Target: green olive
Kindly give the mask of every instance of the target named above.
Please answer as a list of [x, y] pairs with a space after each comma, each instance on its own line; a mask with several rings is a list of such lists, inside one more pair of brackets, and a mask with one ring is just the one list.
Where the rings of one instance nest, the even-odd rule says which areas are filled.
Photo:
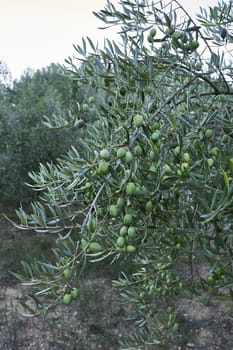
[[221, 139], [221, 142], [224, 144], [228, 143], [229, 139], [230, 139], [229, 135], [225, 134], [224, 134]]
[[167, 164], [166, 163], [163, 167], [163, 169], [164, 173], [168, 174], [172, 173], [171, 167]]
[[83, 249], [86, 249], [88, 246], [88, 241], [82, 238], [81, 241], [81, 245]]
[[128, 231], [128, 227], [125, 225], [121, 227], [120, 232], [120, 236], [124, 237], [124, 235], [125, 237]]
[[214, 274], [219, 277], [221, 277], [223, 273], [223, 271], [221, 267], [217, 267], [214, 271]]
[[217, 156], [219, 153], [219, 148], [217, 147], [213, 147], [210, 152], [213, 156]]
[[134, 117], [133, 121], [135, 126], [135, 127], [139, 128], [143, 125], [144, 121], [144, 119], [142, 115], [138, 114], [137, 113]]
[[148, 33], [147, 40], [149, 43], [153, 43], [153, 37], [149, 34]]
[[130, 195], [131, 194], [133, 194], [136, 190], [136, 186], [133, 182], [129, 182], [126, 187], [126, 193]]
[[157, 32], [156, 28], [152, 28], [149, 33], [150, 36], [153, 37], [155, 36]]
[[90, 252], [95, 253], [102, 251], [103, 251], [103, 247], [97, 242], [91, 242], [89, 246], [89, 248]]
[[132, 153], [130, 152], [132, 151], [126, 151], [125, 155], [125, 159], [127, 163], [131, 163], [132, 162], [134, 158]]
[[227, 158], [227, 166], [229, 170], [233, 173], [233, 158], [229, 158], [228, 160]]
[[146, 211], [151, 212], [153, 209], [153, 202], [150, 200], [146, 202]]
[[176, 157], [177, 156], [180, 154], [181, 150], [180, 146], [176, 146], [174, 149], [174, 153]]
[[199, 46], [199, 42], [197, 40], [193, 40], [191, 43], [190, 48], [191, 46], [191, 50], [193, 50], [193, 51], [197, 49]]
[[145, 89], [145, 93], [148, 94], [152, 94], [153, 90], [153, 86], [154, 85], [150, 84], [146, 86]]
[[70, 293], [72, 297], [72, 299], [77, 299], [77, 298], [79, 294], [78, 289], [76, 288], [72, 288], [71, 292]]
[[133, 216], [132, 215], [128, 213], [129, 214], [125, 214], [124, 218], [123, 221], [124, 219], [124, 224], [127, 225], [128, 225], [132, 224], [133, 220]]
[[151, 127], [152, 131], [159, 130], [160, 128], [160, 123], [158, 122], [154, 122]]
[[171, 312], [172, 314], [174, 310], [173, 309], [173, 308], [170, 306], [167, 307], [167, 312], [171, 314]]
[[109, 211], [111, 216], [113, 217], [117, 217], [119, 214], [119, 207], [118, 209], [117, 205], [112, 204], [111, 206], [110, 204]]
[[63, 297], [63, 302], [65, 305], [69, 305], [71, 303], [72, 299], [72, 295], [67, 293], [67, 295], [66, 293]]
[[183, 159], [185, 163], [189, 163], [190, 161], [190, 154], [186, 152], [183, 154]]
[[136, 145], [134, 148], [134, 154], [137, 156], [142, 156], [143, 154], [143, 150], [141, 146], [140, 145]]
[[136, 247], [132, 245], [128, 245], [126, 248], [127, 253], [130, 253], [131, 254], [135, 252], [136, 251]]
[[83, 106], [82, 107], [84, 112], [89, 112], [89, 108], [88, 104], [83, 104]]
[[150, 172], [155, 173], [157, 172], [157, 170], [156, 166], [152, 165], [151, 165], [149, 169]]
[[98, 170], [99, 172], [99, 174], [107, 174], [109, 171], [109, 163], [104, 160], [101, 160], [99, 164]]
[[92, 218], [94, 219], [89, 220], [87, 224], [87, 225], [89, 232], [95, 232], [97, 225], [96, 219]]
[[177, 174], [178, 176], [182, 176], [183, 175], [181, 169], [178, 168], [177, 170]]
[[125, 157], [126, 151], [126, 149], [122, 147], [118, 149], [117, 152], [117, 159], [123, 159], [121, 158]]
[[150, 160], [156, 160], [157, 156], [156, 152], [153, 150], [152, 149], [149, 153], [149, 156]]
[[182, 37], [182, 33], [178, 31], [175, 31], [172, 36], [173, 39], [176, 40], [180, 39]]
[[178, 323], [174, 323], [173, 327], [172, 328], [173, 332], [176, 332], [179, 328], [179, 324]]
[[188, 170], [189, 168], [189, 163], [185, 163], [185, 162], [181, 164], [181, 171], [184, 172]]
[[158, 141], [160, 137], [160, 132], [158, 131], [157, 131], [153, 132], [153, 134], [151, 136], [151, 140], [154, 141]]
[[71, 270], [67, 268], [63, 271], [63, 275], [65, 279], [69, 279], [71, 276]]
[[207, 129], [205, 132], [205, 137], [208, 139], [212, 138], [213, 134], [213, 133], [212, 129]]
[[213, 274], [212, 274], [208, 276], [207, 280], [209, 284], [213, 285], [215, 280]]
[[117, 206], [119, 209], [123, 209], [125, 206], [125, 199], [121, 197], [120, 196], [117, 200]]
[[213, 158], [209, 158], [207, 159], [207, 163], [209, 167], [209, 168], [213, 167], [214, 163], [214, 159]]
[[100, 151], [100, 158], [105, 159], [105, 160], [110, 158], [110, 152], [106, 149], [104, 149]]
[[130, 239], [134, 239], [136, 236], [136, 231], [137, 233], [136, 227], [132, 226], [131, 225], [128, 229], [128, 236]]
[[95, 99], [93, 96], [90, 96], [88, 100], [89, 103], [92, 104], [94, 103]]
[[116, 241], [117, 246], [121, 248], [124, 247], [125, 243], [125, 239], [122, 235], [121, 237], [118, 237], [117, 242]]

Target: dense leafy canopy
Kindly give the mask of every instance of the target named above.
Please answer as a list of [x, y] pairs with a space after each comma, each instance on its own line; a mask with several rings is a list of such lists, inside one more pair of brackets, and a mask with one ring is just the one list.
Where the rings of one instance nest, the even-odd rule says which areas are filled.
[[75, 88], [75, 84], [66, 77], [59, 66], [54, 65], [36, 72], [26, 72], [19, 81], [14, 81], [10, 86], [3, 84], [0, 93], [1, 97], [0, 118], [0, 123], [1, 127], [0, 132], [1, 143], [0, 148], [1, 155], [0, 164], [0, 182], [1, 202], [11, 201], [28, 200], [30, 197], [30, 192], [26, 190], [24, 182], [29, 180], [27, 174], [29, 170], [37, 170], [39, 162], [54, 161], [59, 155], [64, 154], [75, 140], [78, 131], [73, 129], [67, 130], [52, 131], [42, 124], [47, 115], [53, 116], [54, 115], [62, 116], [67, 115], [72, 119], [71, 115], [78, 114], [77, 101], [82, 101], [82, 93], [80, 89], [78, 97]]

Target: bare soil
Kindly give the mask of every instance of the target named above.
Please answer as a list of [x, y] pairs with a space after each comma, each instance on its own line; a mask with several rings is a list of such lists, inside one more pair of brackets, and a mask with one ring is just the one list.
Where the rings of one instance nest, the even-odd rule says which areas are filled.
[[[71, 307], [62, 306], [51, 312], [43, 320], [43, 317], [31, 318], [25, 318], [18, 313], [24, 311], [19, 303], [19, 301], [25, 292], [20, 285], [16, 285], [14, 288], [10, 287], [5, 290], [5, 296], [0, 303], [0, 312], [1, 316], [0, 323], [0, 349], [29, 350], [50, 350], [67, 349], [80, 350], [88, 349], [92, 350], [101, 349], [116, 350], [119, 348], [117, 344], [122, 331], [123, 321], [118, 317], [121, 313], [118, 305], [115, 305], [114, 295], [108, 294], [109, 299], [101, 302], [100, 308], [106, 308], [104, 311], [96, 310], [94, 304], [85, 307], [80, 311], [79, 305], [73, 303]], [[103, 297], [103, 284], [106, 289], [106, 281], [102, 280], [97, 280], [92, 282], [92, 287], [97, 286], [95, 289], [96, 293], [100, 292]], [[110, 314], [110, 308], [106, 306], [111, 302], [111, 309], [116, 314]], [[109, 292], [112, 286], [108, 286]]]
[[[84, 286], [85, 298], [77, 301], [70, 307], [62, 306], [48, 314], [46, 318], [24, 318], [17, 312], [21, 310], [20, 301], [21, 297], [25, 295], [27, 291], [10, 277], [8, 279], [5, 268], [14, 261], [5, 262], [7, 256], [16, 248], [15, 241], [23, 239], [30, 240], [30, 233], [19, 232], [8, 223], [2, 220], [0, 227], [1, 244], [0, 249], [0, 275], [1, 281], [0, 304], [0, 350], [95, 350], [99, 349], [106, 350], [115, 350], [120, 349], [119, 341], [123, 335], [136, 330], [135, 325], [126, 319], [117, 291], [112, 287], [110, 277], [103, 275], [86, 281]], [[190, 299], [180, 298], [177, 302], [178, 316], [183, 327], [174, 337], [174, 344], [167, 350], [233, 350], [233, 318], [227, 315], [227, 311], [232, 305], [231, 301], [214, 301], [207, 295], [201, 296], [194, 296]], [[206, 264], [199, 264], [196, 268], [197, 273], [204, 278], [208, 274], [209, 268]], [[148, 350], [140, 348], [139, 350]]]

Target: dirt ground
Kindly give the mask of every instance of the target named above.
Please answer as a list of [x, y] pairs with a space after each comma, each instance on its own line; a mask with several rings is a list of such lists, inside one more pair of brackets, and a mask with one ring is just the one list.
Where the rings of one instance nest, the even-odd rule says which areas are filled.
[[[9, 279], [1, 278], [0, 306], [0, 350], [95, 350], [99, 349], [106, 350], [120, 350], [119, 341], [124, 334], [133, 330], [134, 325], [127, 321], [120, 303], [118, 294], [112, 286], [110, 278], [102, 276], [86, 282], [85, 291], [88, 296], [88, 302], [82, 303], [82, 300], [70, 307], [61, 306], [49, 314], [46, 319], [38, 318], [24, 318], [16, 312], [20, 309], [19, 302], [21, 296], [25, 294], [25, 290], [18, 284]], [[233, 350], [233, 318], [227, 315], [227, 311], [232, 305], [232, 301], [210, 301], [208, 295], [201, 296], [194, 296], [190, 299], [180, 298], [177, 303], [178, 316], [184, 328], [174, 336], [174, 344], [167, 350]], [[12, 247], [12, 240], [17, 238], [19, 233], [13, 228], [4, 223], [4, 235], [2, 225], [0, 225], [0, 237], [3, 237], [1, 247], [1, 254], [8, 254]], [[208, 272], [208, 265], [198, 265], [198, 273], [204, 277]], [[135, 350], [148, 350], [145, 348], [135, 348]], [[0, 268], [3, 268], [0, 257]], [[0, 276], [4, 275], [2, 269]], [[154, 349], [160, 350], [159, 346]], [[174, 345], [179, 343], [183, 345]]]
[[185, 346], [174, 349], [187, 350], [191, 349], [198, 350], [204, 349], [213, 350], [228, 350], [233, 349], [233, 319], [226, 315], [227, 309], [230, 305], [222, 302], [213, 302], [209, 305], [205, 305], [203, 301], [198, 298], [194, 298], [191, 300], [180, 300], [178, 305], [179, 313], [185, 322], [189, 337]]
[[[89, 310], [95, 306], [91, 305], [85, 316], [85, 310], [80, 310], [79, 306], [74, 304], [70, 307], [61, 306], [54, 311], [50, 312], [44, 320], [42, 317], [28, 319], [18, 314], [18, 311], [24, 311], [19, 304], [19, 300], [24, 293], [20, 285], [13, 287], [6, 288], [6, 297], [0, 301], [0, 313], [2, 312], [0, 323], [0, 349], [25, 350], [88, 350], [86, 349], [95, 350], [99, 349], [116, 350], [119, 348], [117, 338], [121, 336], [122, 321], [117, 319], [118, 308], [114, 303], [113, 297], [110, 302], [109, 300], [104, 303], [112, 303], [111, 308], [116, 313], [110, 316], [109, 311], [105, 312], [102, 309], [103, 319], [98, 320], [96, 316], [101, 317], [100, 310]], [[106, 286], [106, 281], [95, 281], [103, 293], [102, 287], [99, 283], [104, 283]], [[3, 319], [3, 310], [5, 311]]]
[[[120, 307], [108, 291], [108, 296], [112, 300], [105, 300], [105, 305], [102, 311], [106, 314], [98, 317], [106, 318], [100, 322], [95, 318], [97, 317], [86, 319], [82, 312], [80, 315], [78, 306], [72, 306], [72, 308], [66, 308], [62, 307], [48, 315], [47, 320], [41, 320], [40, 318], [26, 319], [16, 313], [15, 306], [20, 311], [19, 300], [22, 292], [20, 285], [13, 287], [6, 288], [6, 297], [0, 301], [0, 310], [8, 308], [8, 319], [0, 320], [0, 349], [24, 350], [50, 350], [67, 349], [86, 350], [91, 349], [116, 350], [120, 348], [117, 344], [119, 338], [125, 334], [126, 323], [117, 317], [122, 317]], [[180, 300], [178, 307], [180, 316], [186, 325], [186, 334], [185, 345], [174, 345], [169, 350], [193, 350], [229, 350], [233, 349], [233, 319], [226, 315], [227, 305], [221, 302], [214, 302], [210, 305], [206, 305], [196, 297], [191, 300]], [[101, 284], [111, 288], [107, 281], [102, 279], [96, 282], [99, 286]], [[176, 338], [182, 338], [182, 344], [184, 335], [182, 331]], [[93, 338], [93, 348], [90, 347], [90, 338]], [[109, 309], [114, 310], [114, 314], [109, 314]], [[106, 331], [105, 327], [110, 327], [109, 332]], [[108, 313], [105, 312], [108, 306]]]

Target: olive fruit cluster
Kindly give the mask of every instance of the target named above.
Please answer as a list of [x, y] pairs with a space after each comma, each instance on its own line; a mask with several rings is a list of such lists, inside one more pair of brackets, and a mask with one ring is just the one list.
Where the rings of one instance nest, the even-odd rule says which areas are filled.
[[168, 316], [167, 325], [168, 328], [172, 329], [173, 333], [174, 332], [178, 331], [179, 327], [179, 323], [176, 322], [176, 314], [175, 310], [172, 306], [168, 306], [166, 312], [167, 310], [167, 318]]
[[65, 305], [69, 305], [72, 301], [73, 300], [77, 299], [79, 295], [79, 292], [77, 288], [72, 288], [69, 292], [64, 294], [63, 297], [63, 302]]
[[198, 40], [193, 40], [191, 36], [188, 36], [186, 32], [182, 31], [175, 31], [172, 35], [172, 45], [173, 49], [181, 49], [185, 52], [191, 53], [191, 52], [195, 51], [199, 47], [199, 43]]
[[217, 282], [219, 285], [219, 283], [223, 278], [223, 269], [219, 266], [220, 267], [216, 267], [207, 277], [207, 282], [210, 286], [214, 286]]
[[121, 228], [119, 234], [120, 232], [120, 235], [117, 239], [116, 244], [119, 251], [123, 253], [132, 253], [136, 252], [136, 248], [134, 244], [133, 246], [133, 242], [137, 237], [137, 231], [136, 227], [132, 225], [133, 221], [132, 215], [130, 214], [125, 214], [124, 219], [124, 224]]
[[[65, 305], [69, 305], [73, 299], [74, 300], [77, 299], [79, 295], [79, 292], [77, 288], [76, 287], [72, 288], [69, 287], [68, 291], [63, 295], [63, 302]], [[69, 280], [71, 278], [72, 272], [71, 274], [71, 269], [67, 268], [65, 268], [63, 272], [63, 276], [65, 280]]]

